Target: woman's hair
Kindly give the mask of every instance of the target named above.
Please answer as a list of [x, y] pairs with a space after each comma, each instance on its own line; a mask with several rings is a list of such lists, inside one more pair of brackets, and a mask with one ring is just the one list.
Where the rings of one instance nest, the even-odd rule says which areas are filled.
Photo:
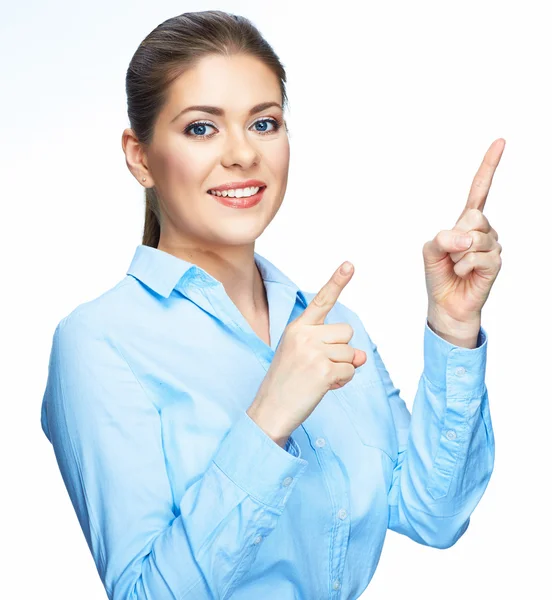
[[[216, 54], [226, 56], [245, 54], [259, 58], [279, 79], [282, 98], [282, 109], [287, 105], [285, 69], [276, 54], [254, 25], [247, 18], [216, 10], [189, 12], [169, 19], [160, 24], [143, 40], [130, 61], [126, 76], [127, 112], [131, 127], [140, 143], [146, 148], [151, 142], [156, 120], [167, 98], [169, 85], [187, 70], [193, 68], [204, 56]], [[160, 213], [158, 199], [154, 188], [146, 188], [145, 193], [145, 219], [142, 244], [157, 248], [160, 236]]]

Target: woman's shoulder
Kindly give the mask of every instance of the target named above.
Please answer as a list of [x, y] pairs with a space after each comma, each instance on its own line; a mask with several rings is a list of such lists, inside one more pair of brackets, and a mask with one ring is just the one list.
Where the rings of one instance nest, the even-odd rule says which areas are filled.
[[118, 323], [132, 310], [135, 282], [133, 278], [127, 276], [100, 294], [79, 304], [59, 321], [56, 327], [56, 331], [63, 330], [65, 335], [88, 331], [93, 331], [97, 334], [110, 330]]

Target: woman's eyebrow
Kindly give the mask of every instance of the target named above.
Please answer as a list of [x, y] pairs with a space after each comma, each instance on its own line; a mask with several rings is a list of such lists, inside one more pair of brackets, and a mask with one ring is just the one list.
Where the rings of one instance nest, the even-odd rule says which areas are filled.
[[[179, 112], [171, 121], [171, 123], [173, 122], [183, 114], [193, 110], [197, 111], [206, 112], [218, 116], [224, 116], [225, 112], [222, 108], [213, 106], [205, 105], [194, 105], [186, 108]], [[250, 115], [260, 112], [272, 106], [276, 106], [283, 110], [281, 105], [276, 102], [264, 102], [254, 106], [250, 109], [249, 114]]]

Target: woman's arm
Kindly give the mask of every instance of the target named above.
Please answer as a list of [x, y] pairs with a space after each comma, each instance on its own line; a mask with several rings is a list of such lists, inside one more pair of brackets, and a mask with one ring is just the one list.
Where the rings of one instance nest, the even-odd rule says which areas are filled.
[[[263, 538], [272, 532], [307, 462], [300, 458], [300, 448], [290, 439], [289, 453], [273, 442], [244, 412], [222, 440], [206, 471], [189, 487], [181, 498], [173, 499], [166, 468], [160, 416], [154, 400], [148, 397], [123, 356], [97, 319], [76, 311], [60, 322], [54, 334], [42, 415], [43, 428], [52, 443], [62, 476], [109, 598], [113, 600], [208, 598], [227, 598], [253, 563]], [[281, 484], [289, 477], [294, 478], [289, 486]]]
[[468, 527], [471, 514], [480, 500], [488, 484], [494, 465], [495, 446], [486, 385], [484, 381], [486, 365], [487, 337], [485, 330], [481, 327], [478, 347], [471, 349], [455, 346], [440, 337], [429, 328], [426, 321], [424, 336], [424, 367], [414, 401], [411, 415], [393, 383], [375, 346], [372, 342], [374, 358], [392, 409], [397, 433], [399, 454], [394, 469], [392, 486], [389, 492], [389, 528], [420, 543], [438, 548], [447, 548], [453, 545]]

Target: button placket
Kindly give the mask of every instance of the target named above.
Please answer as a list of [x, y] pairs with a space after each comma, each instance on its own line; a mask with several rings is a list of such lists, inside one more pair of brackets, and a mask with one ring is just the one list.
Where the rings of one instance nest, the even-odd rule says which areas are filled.
[[[308, 426], [303, 425], [303, 429], [308, 437], [313, 448], [325, 448], [325, 450], [316, 452], [327, 487], [341, 493], [335, 494], [331, 498], [332, 506], [331, 519], [336, 520], [333, 528], [334, 534], [334, 541], [330, 557], [330, 577], [329, 582], [330, 590], [337, 592], [341, 587], [341, 582], [338, 576], [343, 573], [344, 566], [343, 562], [345, 557], [349, 540], [350, 524], [347, 520], [348, 511], [339, 507], [349, 506], [348, 485], [332, 451], [331, 442], [322, 436], [316, 437], [309, 432]], [[335, 599], [339, 594], [332, 593], [331, 597]]]

